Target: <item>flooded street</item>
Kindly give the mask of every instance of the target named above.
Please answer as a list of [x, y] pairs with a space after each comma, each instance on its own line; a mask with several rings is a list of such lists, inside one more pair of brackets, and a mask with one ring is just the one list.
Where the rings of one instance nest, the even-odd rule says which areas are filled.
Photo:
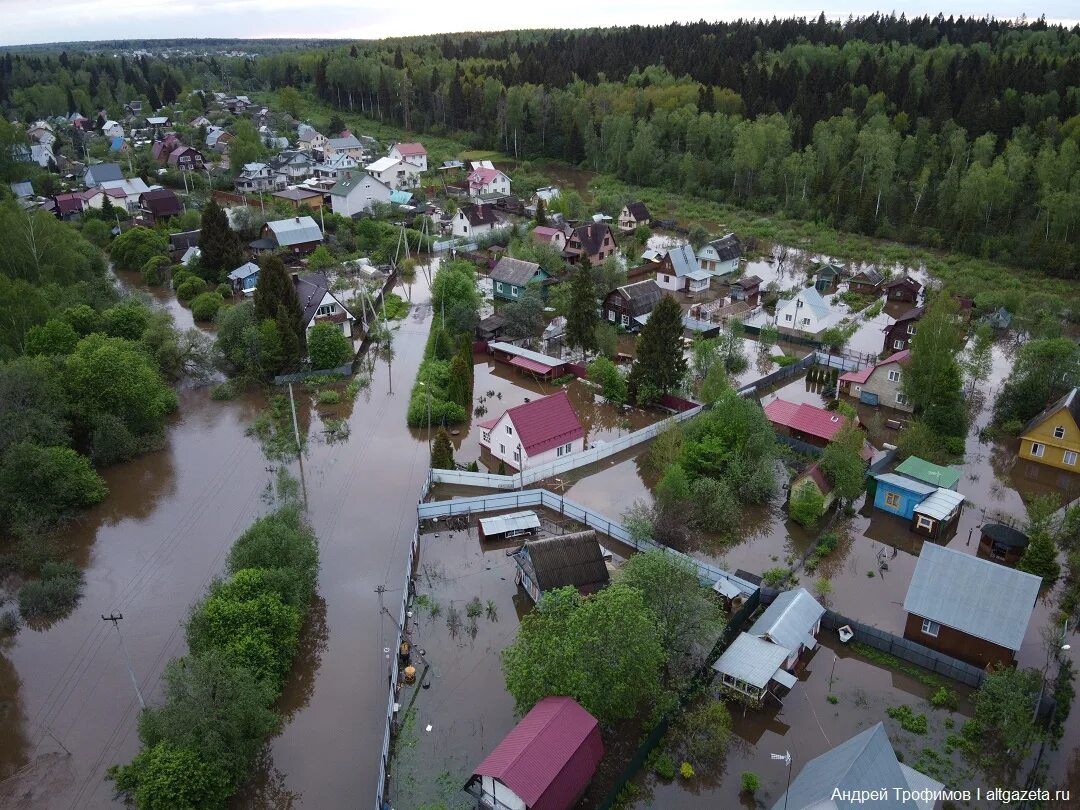
[[[86, 590], [79, 607], [70, 617], [41, 632], [25, 628], [0, 655], [0, 712], [5, 730], [0, 741], [0, 779], [0, 806], [77, 809], [110, 805], [113, 788], [104, 778], [107, 766], [129, 760], [137, 750], [137, 701], [123, 663], [116, 632], [100, 615], [122, 612], [121, 627], [136, 676], [148, 703], [158, 699], [159, 677], [167, 660], [185, 651], [183, 622], [191, 604], [220, 570], [229, 545], [267, 505], [262, 496], [272, 476], [259, 445], [244, 433], [264, 403], [257, 392], [231, 402], [213, 402], [205, 389], [181, 392], [181, 410], [169, 430], [167, 448], [103, 472], [111, 493], [102, 505], [86, 512], [63, 535], [64, 548], [86, 572]], [[307, 391], [297, 386], [301, 420], [311, 433], [304, 463], [310, 518], [320, 541], [322, 566], [316, 606], [280, 706], [287, 723], [269, 747], [270, 760], [240, 805], [247, 807], [283, 807], [291, 795], [311, 807], [337, 807], [346, 799], [361, 802], [374, 793], [386, 689], [380, 630], [387, 636], [394, 621], [380, 616], [376, 585], [400, 592], [408, 542], [415, 526], [415, 506], [428, 464], [427, 441], [414, 438], [404, 423], [409, 394], [431, 321], [428, 293], [420, 281], [412, 292], [416, 305], [394, 334], [393, 395], [389, 395], [385, 363], [378, 363], [369, 389], [362, 390], [347, 416], [350, 439], [329, 444], [320, 437], [321, 421], [306, 417]]]

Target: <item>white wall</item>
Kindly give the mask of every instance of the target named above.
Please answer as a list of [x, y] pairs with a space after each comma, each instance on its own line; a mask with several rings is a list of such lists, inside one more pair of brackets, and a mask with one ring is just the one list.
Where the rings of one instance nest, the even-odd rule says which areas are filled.
[[[319, 306], [328, 306], [332, 305], [336, 307], [336, 311], [332, 314], [336, 315], [341, 312], [349, 313], [339, 301], [328, 290], [325, 294]], [[343, 322], [335, 325], [339, 326], [347, 337], [351, 337], [352, 333], [352, 318], [349, 314], [349, 318]], [[327, 317], [316, 314], [307, 325], [306, 330], [308, 333], [319, 322]]]
[[[481, 444], [487, 447], [494, 457], [504, 462], [509, 469], [520, 470], [521, 466], [514, 455], [518, 450], [520, 439], [518, 432], [508, 415], [504, 414], [490, 431], [488, 440], [481, 439]], [[521, 452], [526, 470], [533, 466], [542, 465], [584, 450], [584, 437], [570, 442], [570, 451], [559, 454], [559, 447], [554, 447], [531, 457], [522, 447]], [[508, 426], [513, 433], [507, 432]]]
[[492, 777], [482, 775], [481, 780], [482, 795], [492, 804], [510, 810], [526, 810], [526, 803], [505, 785]]
[[673, 291], [681, 291], [685, 282], [673, 273], [669, 274], [661, 272], [657, 272], [655, 279], [657, 285], [663, 289]]

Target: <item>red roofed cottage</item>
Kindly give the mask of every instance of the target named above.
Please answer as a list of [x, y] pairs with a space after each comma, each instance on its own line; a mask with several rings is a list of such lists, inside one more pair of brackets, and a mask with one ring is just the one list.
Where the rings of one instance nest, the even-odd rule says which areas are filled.
[[398, 143], [393, 146], [389, 152], [389, 156], [417, 167], [422, 172], [426, 172], [428, 168], [427, 161], [427, 153], [425, 147], [419, 143]]
[[533, 708], [477, 767], [465, 789], [478, 798], [481, 807], [503, 810], [569, 810], [577, 804], [592, 778], [603, 755], [603, 746], [597, 720], [570, 697], [554, 696], [542, 699]]
[[585, 433], [565, 390], [555, 394], [508, 409], [503, 415], [478, 423], [483, 430], [480, 442], [497, 459], [516, 470], [542, 464], [585, 449]]
[[764, 407], [766, 416], [777, 432], [818, 447], [825, 447], [843, 427], [849, 423], [849, 419], [843, 415], [810, 405], [777, 399]]

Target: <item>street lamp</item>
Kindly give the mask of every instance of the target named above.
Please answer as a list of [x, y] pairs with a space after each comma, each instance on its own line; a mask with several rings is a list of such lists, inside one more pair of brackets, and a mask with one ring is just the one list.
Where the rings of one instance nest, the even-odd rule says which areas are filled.
[[783, 754], [771, 753], [771, 759], [775, 761], [784, 761], [787, 767], [787, 783], [785, 791], [784, 804], [784, 810], [787, 810], [788, 800], [788, 795], [790, 787], [790, 783], [792, 756], [788, 750]]

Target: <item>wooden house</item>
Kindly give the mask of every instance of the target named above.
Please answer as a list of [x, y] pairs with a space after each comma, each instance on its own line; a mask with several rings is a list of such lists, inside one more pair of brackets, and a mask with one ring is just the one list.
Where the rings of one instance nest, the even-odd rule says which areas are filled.
[[663, 292], [652, 278], [644, 281], [622, 286], [607, 294], [602, 303], [602, 317], [611, 323], [622, 327], [628, 331], [634, 332], [639, 331], [663, 296]]
[[917, 303], [922, 286], [919, 282], [908, 276], [904, 276], [890, 281], [884, 285], [886, 296], [889, 301], [893, 301], [909, 303], [913, 305]]
[[529, 540], [513, 555], [517, 568], [515, 581], [526, 591], [534, 603], [538, 603], [545, 591], [569, 586], [576, 588], [583, 596], [595, 592], [608, 585], [609, 575], [603, 551], [593, 530]]
[[880, 271], [875, 268], [869, 268], [858, 271], [848, 280], [848, 290], [856, 294], [873, 297], [877, 297], [881, 295], [884, 282], [884, 277]]
[[514, 258], [507, 256], [503, 256], [497, 262], [490, 275], [493, 285], [493, 295], [495, 299], [512, 301], [517, 300], [523, 295], [528, 284], [535, 282], [543, 282], [549, 278], [549, 274], [536, 263]]
[[834, 263], [827, 262], [817, 265], [814, 271], [814, 286], [822, 294], [836, 292], [844, 271], [842, 267]]
[[741, 278], [733, 282], [730, 286], [730, 297], [732, 301], [744, 301], [751, 307], [756, 307], [758, 303], [761, 285], [764, 281], [756, 275], [749, 275]]
[[899, 316], [894, 323], [888, 326], [883, 330], [884, 336], [882, 355], [890, 355], [908, 350], [911, 344], [912, 338], [917, 334], [918, 322], [926, 312], [924, 307], [916, 307]]
[[1022, 430], [1019, 454], [1021, 458], [1069, 471], [1076, 472], [1080, 449], [1080, 389], [1074, 389], [1032, 419]]
[[1000, 523], [989, 523], [982, 526], [980, 535], [979, 556], [1012, 567], [1018, 563], [1030, 541], [1028, 536], [1014, 527]]
[[903, 368], [910, 358], [910, 351], [906, 349], [895, 353], [878, 363], [857, 371], [847, 372], [841, 375], [838, 381], [842, 392], [872, 406], [882, 406], [911, 413], [914, 409], [902, 389], [903, 377]]
[[638, 226], [643, 225], [648, 226], [651, 222], [651, 215], [648, 209], [643, 202], [638, 201], [630, 203], [623, 207], [618, 218], [618, 227], [620, 231], [628, 233], [634, 231]]

